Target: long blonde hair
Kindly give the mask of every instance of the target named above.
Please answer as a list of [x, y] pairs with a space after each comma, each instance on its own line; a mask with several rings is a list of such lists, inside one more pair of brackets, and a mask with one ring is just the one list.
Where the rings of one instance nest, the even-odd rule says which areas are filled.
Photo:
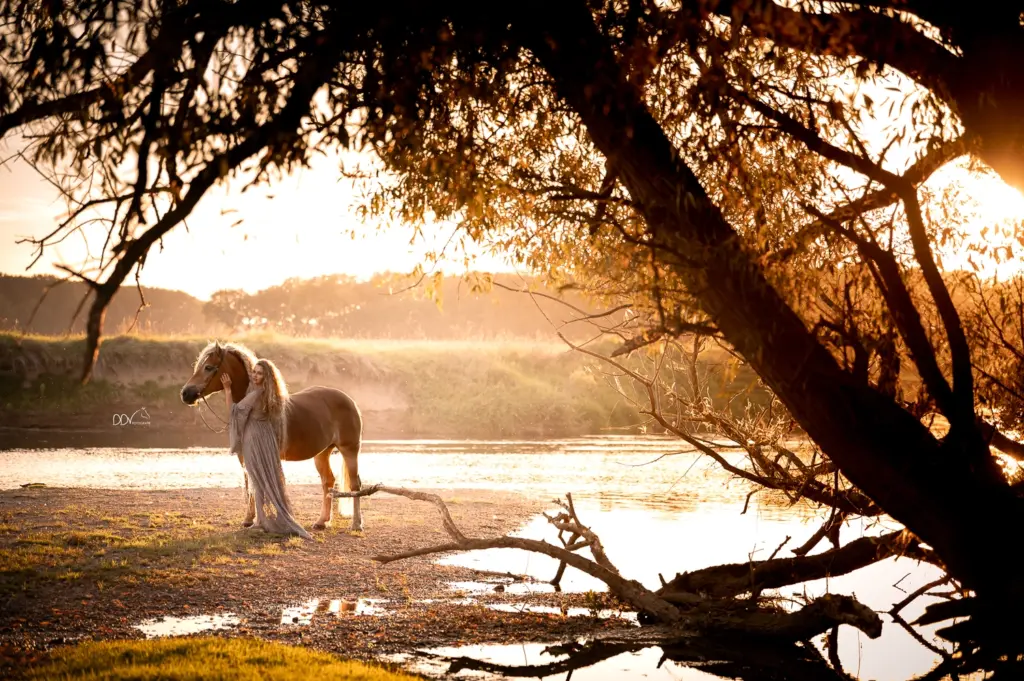
[[259, 366], [263, 369], [264, 377], [262, 388], [261, 407], [274, 427], [279, 447], [284, 447], [286, 439], [286, 418], [289, 401], [289, 394], [287, 386], [279, 370], [273, 362], [264, 358], [258, 359], [252, 370]]

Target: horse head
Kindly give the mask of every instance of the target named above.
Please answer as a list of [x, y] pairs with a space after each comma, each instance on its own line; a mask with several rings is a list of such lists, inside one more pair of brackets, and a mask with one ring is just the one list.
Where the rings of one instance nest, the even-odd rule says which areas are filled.
[[227, 347], [216, 341], [209, 344], [201, 353], [195, 364], [194, 371], [181, 390], [181, 400], [188, 405], [193, 405], [202, 398], [219, 391], [223, 388], [220, 378], [222, 373], [230, 374], [233, 383], [232, 390], [235, 396], [244, 395], [249, 379], [248, 372], [243, 360]]

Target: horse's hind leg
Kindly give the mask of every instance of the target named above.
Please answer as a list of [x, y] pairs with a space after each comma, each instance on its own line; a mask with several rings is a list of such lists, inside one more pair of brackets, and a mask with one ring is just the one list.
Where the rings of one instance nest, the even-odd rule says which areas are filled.
[[330, 455], [334, 447], [332, 446], [314, 456], [314, 462], [321, 479], [323, 497], [320, 517], [312, 527], [317, 530], [324, 529], [331, 523], [334, 500], [331, 492], [336, 480], [330, 465]]
[[[361, 482], [358, 471], [358, 461], [359, 445], [342, 448], [338, 447], [342, 454], [345, 466], [344, 473], [344, 480], [345, 486], [348, 491], [357, 491], [361, 489]], [[360, 497], [352, 497], [352, 521], [351, 530], [358, 531], [363, 530], [360, 501]]]
[[244, 519], [242, 523], [243, 527], [249, 527], [253, 525], [256, 512], [255, 498], [253, 492], [250, 488], [248, 474], [245, 470], [243, 457], [239, 453], [238, 458], [243, 470], [245, 486], [245, 494], [247, 511]]

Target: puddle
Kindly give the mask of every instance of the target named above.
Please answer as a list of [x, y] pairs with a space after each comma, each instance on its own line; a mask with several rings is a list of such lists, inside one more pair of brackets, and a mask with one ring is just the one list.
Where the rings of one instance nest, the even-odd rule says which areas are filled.
[[387, 601], [383, 599], [313, 599], [299, 605], [283, 608], [280, 623], [282, 625], [309, 625], [318, 613], [339, 617], [344, 616], [378, 616], [385, 615], [387, 610], [379, 605]]
[[[420, 599], [415, 601], [416, 604], [442, 603], [451, 606], [477, 606], [496, 611], [519, 613], [539, 613], [559, 615], [570, 617], [586, 616], [597, 617], [602, 619], [619, 618], [637, 623], [637, 612], [606, 609], [593, 610], [583, 607], [562, 607], [513, 602], [514, 603], [483, 603], [472, 597], [450, 599]], [[478, 584], [476, 583], [456, 583], [460, 584]]]
[[[652, 590], [677, 573], [714, 565], [767, 557], [788, 537], [787, 549], [815, 530], [815, 524], [793, 520], [787, 522], [714, 505], [695, 512], [609, 507], [581, 496], [574, 500], [581, 519], [598, 534], [611, 561], [624, 573]], [[875, 611], [886, 612], [910, 593], [939, 576], [938, 569], [904, 558], [891, 558], [848, 575], [827, 578], [778, 590], [779, 595], [792, 598], [815, 597], [827, 592], [850, 594]], [[839, 637], [839, 654], [846, 668], [875, 681], [904, 681], [934, 668], [942, 659], [886, 617], [882, 637], [871, 640], [854, 629], [844, 628]], [[539, 581], [504, 583], [505, 594], [549, 593], [554, 588], [548, 583], [557, 573], [558, 561], [547, 556], [503, 548], [456, 554], [440, 559], [439, 563], [490, 572], [520, 574]], [[560, 581], [562, 593], [607, 592], [606, 584], [569, 566]], [[542, 516], [535, 516], [512, 535], [559, 544], [556, 533]], [[485, 579], [449, 583], [465, 596], [478, 597], [493, 593], [498, 581]], [[844, 541], [885, 531], [886, 525], [871, 526], [864, 520], [844, 526]], [[941, 648], [949, 647], [934, 635], [940, 624], [919, 627], [917, 631], [930, 643]], [[933, 599], [922, 597], [902, 613], [912, 622]], [[622, 679], [645, 678], [645, 671], [637, 667]], [[589, 550], [583, 549], [580, 554], [591, 559]], [[664, 537], [675, 537], [677, 541], [665, 543]]]
[[226, 629], [236, 626], [240, 623], [240, 619], [232, 613], [179, 617], [166, 616], [162, 618], [147, 620], [134, 626], [149, 638], [169, 636], [179, 636], [213, 630]]
[[[813, 534], [819, 522], [803, 522], [797, 519], [781, 520], [739, 513], [741, 507], [709, 505], [697, 511], [659, 511], [649, 508], [607, 507], [598, 500], [574, 495], [575, 505], [582, 521], [598, 534], [611, 561], [623, 572], [651, 589], [660, 588], [662, 576], [669, 580], [676, 573], [714, 565], [767, 557], [787, 536], [796, 538]], [[508, 593], [548, 593], [557, 590], [549, 583], [558, 572], [559, 561], [551, 557], [510, 548], [496, 548], [450, 555], [438, 560], [440, 564], [476, 569], [486, 573], [510, 573], [528, 576], [532, 581], [504, 585]], [[569, 566], [562, 576], [559, 590], [565, 593], [607, 590], [604, 583]], [[546, 541], [560, 547], [556, 532], [542, 515], [536, 515], [511, 536]], [[491, 591], [497, 585], [493, 580], [479, 579], [458, 584], [468, 593]], [[866, 531], [851, 523], [847, 536]], [[681, 541], [665, 544], [663, 537], [679, 537]], [[589, 550], [583, 549], [580, 555], [591, 558]]]

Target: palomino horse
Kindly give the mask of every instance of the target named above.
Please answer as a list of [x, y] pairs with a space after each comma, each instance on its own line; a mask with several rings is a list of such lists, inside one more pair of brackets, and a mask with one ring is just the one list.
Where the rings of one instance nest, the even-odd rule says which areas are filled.
[[[330, 454], [335, 447], [341, 452], [344, 463], [344, 485], [350, 491], [360, 490], [357, 459], [361, 444], [362, 416], [355, 402], [341, 390], [320, 386], [311, 386], [290, 395], [286, 416], [286, 440], [279, 457], [286, 461], [313, 460], [321, 479], [323, 494], [321, 516], [312, 528], [323, 529], [332, 521], [334, 502], [331, 492], [336, 480], [330, 466]], [[257, 357], [245, 347], [237, 344], [212, 342], [200, 354], [193, 374], [181, 391], [181, 400], [188, 405], [195, 405], [199, 399], [222, 390], [220, 375], [225, 372], [232, 378], [232, 399], [236, 404], [245, 396]], [[352, 530], [362, 530], [360, 499], [356, 496], [353, 500]], [[244, 526], [252, 525], [255, 514], [255, 500], [250, 493]]]

